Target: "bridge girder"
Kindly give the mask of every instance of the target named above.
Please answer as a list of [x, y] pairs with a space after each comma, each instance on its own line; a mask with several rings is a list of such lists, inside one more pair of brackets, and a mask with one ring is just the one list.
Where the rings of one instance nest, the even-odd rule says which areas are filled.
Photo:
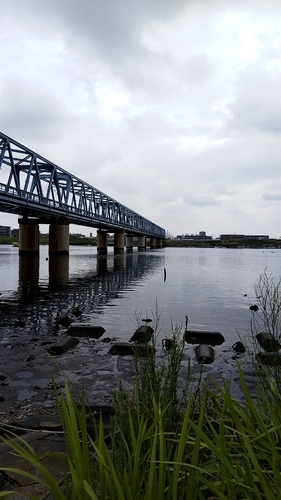
[[0, 132], [0, 211], [13, 213], [24, 216], [35, 217], [66, 218], [73, 224], [95, 227], [112, 231], [117, 230], [123, 230], [135, 234], [142, 234], [161, 238], [165, 238], [165, 230], [107, 195], [17, 142]]

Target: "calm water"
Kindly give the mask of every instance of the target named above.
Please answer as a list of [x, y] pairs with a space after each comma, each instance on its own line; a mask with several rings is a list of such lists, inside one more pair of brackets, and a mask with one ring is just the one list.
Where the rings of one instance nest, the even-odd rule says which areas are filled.
[[[189, 315], [189, 328], [218, 330], [226, 337], [225, 347], [231, 345], [238, 339], [238, 333], [244, 335], [248, 333], [250, 316], [249, 301], [255, 302], [254, 286], [259, 276], [265, 269], [279, 279], [281, 250], [261, 249], [221, 249], [169, 248], [143, 252], [134, 251], [123, 255], [114, 255], [113, 249], [109, 247], [107, 256], [97, 256], [96, 248], [71, 246], [69, 260], [65, 257], [48, 260], [48, 246], [40, 246], [40, 259], [18, 257], [18, 248], [0, 244], [0, 301], [1, 323], [28, 319], [32, 324], [33, 331], [39, 335], [48, 334], [57, 334], [56, 321], [60, 315], [69, 314], [74, 305], [83, 309], [82, 321], [89, 323], [102, 325], [106, 330], [105, 336], [115, 337], [124, 341], [129, 339], [135, 328], [136, 314], [140, 313], [141, 318], [154, 318], [156, 306], [161, 313], [160, 325], [161, 329], [160, 339], [171, 332], [171, 326], [184, 324], [186, 315]], [[166, 281], [164, 281], [164, 267], [166, 271]]]

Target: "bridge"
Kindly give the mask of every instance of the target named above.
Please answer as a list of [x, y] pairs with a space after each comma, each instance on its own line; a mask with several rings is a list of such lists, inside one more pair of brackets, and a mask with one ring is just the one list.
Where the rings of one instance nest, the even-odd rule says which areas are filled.
[[107, 232], [114, 232], [114, 246], [116, 250], [124, 250], [124, 236], [126, 232], [126, 248], [131, 249], [133, 245], [133, 237], [138, 236], [138, 248], [145, 248], [145, 237], [149, 238], [151, 247], [160, 246], [165, 236], [165, 230], [122, 204], [31, 150], [0, 132], [0, 211], [19, 215], [19, 252], [39, 252], [39, 224], [50, 224], [49, 241], [49, 252], [68, 253], [69, 243], [69, 223], [97, 228], [97, 242], [98, 250], [107, 250]]

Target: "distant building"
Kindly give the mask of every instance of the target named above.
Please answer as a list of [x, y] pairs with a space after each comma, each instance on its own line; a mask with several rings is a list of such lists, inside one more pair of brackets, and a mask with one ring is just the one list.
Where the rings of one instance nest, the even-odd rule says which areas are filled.
[[212, 236], [208, 236], [205, 231], [200, 231], [199, 234], [196, 235], [192, 234], [186, 234], [178, 235], [177, 234], [176, 239], [185, 240], [211, 240], [213, 239]]
[[19, 230], [18, 228], [16, 229], [12, 229], [11, 232], [11, 236], [14, 237], [19, 237]]
[[232, 241], [251, 240], [267, 240], [269, 239], [269, 235], [250, 235], [232, 234], [221, 234], [221, 241]]
[[9, 226], [0, 226], [0, 236], [9, 237], [11, 236], [11, 227]]
[[75, 238], [85, 238], [85, 235], [84, 234], [76, 233], [70, 233], [69, 236]]

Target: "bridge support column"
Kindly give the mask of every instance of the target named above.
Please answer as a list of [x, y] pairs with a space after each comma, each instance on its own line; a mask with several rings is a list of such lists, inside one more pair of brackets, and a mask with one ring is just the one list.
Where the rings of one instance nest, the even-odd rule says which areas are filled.
[[122, 231], [114, 233], [114, 252], [117, 253], [124, 251], [124, 233], [125, 232]]
[[69, 253], [69, 221], [64, 220], [66, 219], [60, 220], [59, 219], [49, 225], [49, 254], [51, 255], [55, 254], [68, 255]]
[[146, 248], [146, 237], [144, 236], [138, 236], [138, 249], [139, 251], [147, 249]]
[[38, 220], [26, 219], [19, 219], [19, 255], [24, 255], [39, 254], [39, 229]]
[[105, 231], [98, 230], [97, 233], [97, 250], [98, 254], [106, 254], [107, 252], [107, 232]]
[[156, 238], [156, 248], [162, 248], [162, 239], [160, 238]]
[[156, 248], [156, 238], [154, 237], [150, 237], [150, 248], [152, 249]]
[[133, 251], [133, 236], [129, 235], [127, 235], [126, 238], [126, 250], [129, 251]]

